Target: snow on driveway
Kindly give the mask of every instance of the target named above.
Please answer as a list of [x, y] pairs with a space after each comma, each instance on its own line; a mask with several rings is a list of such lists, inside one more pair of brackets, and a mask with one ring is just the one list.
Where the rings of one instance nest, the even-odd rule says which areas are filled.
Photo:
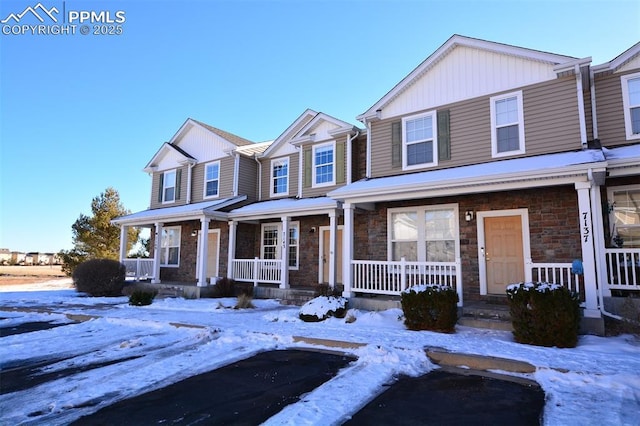
[[[424, 347], [436, 347], [457, 352], [508, 358], [529, 362], [538, 368], [532, 375], [518, 374], [539, 382], [547, 396], [543, 422], [548, 425], [640, 425], [640, 339], [630, 335], [607, 338], [583, 335], [574, 349], [545, 348], [514, 343], [510, 332], [457, 327], [455, 335], [405, 330], [399, 309], [376, 312], [349, 310], [352, 322], [333, 318], [320, 323], [306, 323], [298, 320], [299, 307], [284, 306], [273, 300], [254, 300], [255, 309], [234, 310], [235, 299], [210, 299], [188, 300], [173, 298], [158, 300], [146, 307], [129, 307], [126, 298], [83, 298], [72, 290], [53, 291], [0, 292], [0, 327], [35, 321], [67, 321], [65, 314], [95, 315], [97, 319], [45, 330], [3, 337], [0, 346], [1, 368], [45, 360], [52, 361], [42, 369], [42, 374], [85, 365], [85, 370], [28, 389], [0, 395], [1, 424], [65, 424], [113, 403], [237, 361], [266, 350], [313, 346], [307, 343], [294, 342], [294, 336], [362, 343], [363, 347], [346, 350], [359, 358], [335, 377], [270, 419], [265, 424], [340, 424], [383, 390], [391, 378], [400, 374], [421, 375], [436, 367], [426, 357]], [[54, 312], [42, 313], [8, 311], [16, 308]], [[115, 361], [108, 366], [90, 367], [104, 361]]]

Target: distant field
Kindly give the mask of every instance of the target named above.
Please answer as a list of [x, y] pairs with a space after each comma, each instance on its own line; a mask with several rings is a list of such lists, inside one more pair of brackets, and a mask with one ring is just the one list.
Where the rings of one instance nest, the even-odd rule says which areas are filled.
[[61, 265], [53, 265], [51, 266], [0, 266], [0, 285], [7, 284], [28, 284], [66, 278], [65, 274], [61, 270]]

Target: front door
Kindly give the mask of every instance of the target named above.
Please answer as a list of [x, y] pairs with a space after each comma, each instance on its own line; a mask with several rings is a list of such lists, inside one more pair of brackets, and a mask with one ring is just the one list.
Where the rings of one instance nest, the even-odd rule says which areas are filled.
[[[214, 229], [208, 231], [207, 259], [206, 278], [218, 277], [219, 255], [219, 230]], [[196, 278], [199, 278], [201, 250], [200, 247], [200, 231], [198, 231], [197, 263], [196, 270]], [[215, 285], [215, 281], [210, 283]]]
[[484, 217], [485, 254], [487, 293], [505, 295], [506, 288], [509, 284], [523, 282], [525, 277], [524, 264], [522, 221], [522, 215]]
[[[322, 273], [321, 282], [328, 283], [329, 279], [330, 251], [330, 228], [326, 227], [321, 227], [322, 251], [321, 255]], [[342, 230], [341, 228], [337, 230], [336, 239], [336, 283], [342, 283]]]

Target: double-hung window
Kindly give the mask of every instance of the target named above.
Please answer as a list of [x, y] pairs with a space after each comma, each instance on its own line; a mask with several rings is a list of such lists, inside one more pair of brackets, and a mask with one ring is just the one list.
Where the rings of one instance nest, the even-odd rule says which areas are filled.
[[437, 205], [433, 206], [388, 209], [389, 260], [398, 261], [403, 258], [407, 261], [434, 262], [454, 262], [459, 252], [458, 223], [458, 205]]
[[490, 98], [491, 131], [492, 145], [492, 157], [498, 157], [521, 154], [525, 153], [524, 123], [522, 91], [515, 92], [496, 96]]
[[612, 229], [611, 234], [613, 245], [623, 248], [636, 248], [640, 247], [640, 185], [629, 185], [631, 186], [609, 188], [608, 193], [609, 202], [611, 207], [610, 212], [611, 216], [610, 220]]
[[168, 227], [162, 228], [161, 243], [161, 262], [160, 260], [161, 266], [175, 267], [179, 266], [180, 250], [181, 228], [180, 226], [174, 226], [172, 227]]
[[640, 139], [640, 73], [626, 75], [621, 77], [623, 101], [625, 125], [626, 137], [628, 139]]
[[163, 185], [162, 194], [162, 202], [167, 203], [174, 202], [176, 193], [176, 173], [175, 169], [170, 171], [164, 172], [162, 180], [162, 187]]
[[219, 160], [205, 165], [205, 172], [204, 193], [203, 197], [208, 198], [217, 197], [219, 194], [219, 184], [220, 164]]
[[437, 126], [436, 111], [430, 112], [402, 118], [403, 162], [403, 169], [407, 170], [437, 165], [438, 156], [437, 153]]
[[313, 158], [313, 187], [319, 187], [323, 186], [334, 185], [336, 180], [335, 171], [335, 145], [334, 141], [329, 143], [313, 146], [312, 152]]
[[289, 191], [288, 183], [289, 167], [289, 157], [272, 160], [271, 163], [271, 189], [270, 196], [281, 196], [288, 195]]
[[[262, 259], [274, 260], [282, 258], [282, 223], [268, 223], [262, 225], [261, 254]], [[297, 269], [299, 265], [299, 222], [293, 222], [289, 225], [289, 229], [287, 234], [289, 242], [289, 268], [293, 269]]]

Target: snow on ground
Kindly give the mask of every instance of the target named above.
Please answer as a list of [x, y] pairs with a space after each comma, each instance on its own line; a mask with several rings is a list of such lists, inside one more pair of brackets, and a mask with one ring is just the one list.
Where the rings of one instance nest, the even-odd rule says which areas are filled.
[[[331, 318], [319, 323], [303, 323], [298, 317], [299, 307], [281, 305], [275, 300], [254, 300], [255, 309], [234, 310], [235, 299], [210, 299], [188, 300], [177, 298], [161, 299], [146, 307], [129, 307], [127, 298], [86, 298], [72, 290], [9, 292], [1, 290], [0, 298], [0, 327], [35, 321], [67, 322], [66, 314], [95, 315], [95, 319], [52, 329], [3, 337], [0, 347], [0, 362], [4, 368], [22, 363], [57, 359], [54, 363], [43, 368], [42, 374], [104, 362], [108, 365], [83, 371], [24, 390], [0, 395], [1, 424], [65, 424], [113, 403], [228, 364], [266, 350], [313, 346], [307, 343], [294, 342], [295, 336], [345, 341], [367, 344], [357, 349], [346, 350], [358, 358], [335, 377], [269, 419], [265, 424], [340, 424], [383, 390], [383, 385], [399, 374], [420, 375], [436, 368], [425, 355], [424, 347], [436, 347], [463, 353], [494, 356], [526, 361], [537, 367], [537, 372], [526, 376], [540, 383], [547, 396], [543, 422], [548, 425], [640, 425], [640, 339], [630, 335], [607, 338], [581, 335], [578, 347], [571, 349], [545, 348], [514, 343], [510, 332], [459, 327], [453, 335], [406, 330], [401, 320], [402, 310], [395, 309], [379, 312], [349, 310], [346, 319]], [[14, 308], [28, 309], [29, 313], [9, 310]], [[55, 313], [34, 313], [46, 309]], [[195, 325], [199, 328], [177, 325]]]

